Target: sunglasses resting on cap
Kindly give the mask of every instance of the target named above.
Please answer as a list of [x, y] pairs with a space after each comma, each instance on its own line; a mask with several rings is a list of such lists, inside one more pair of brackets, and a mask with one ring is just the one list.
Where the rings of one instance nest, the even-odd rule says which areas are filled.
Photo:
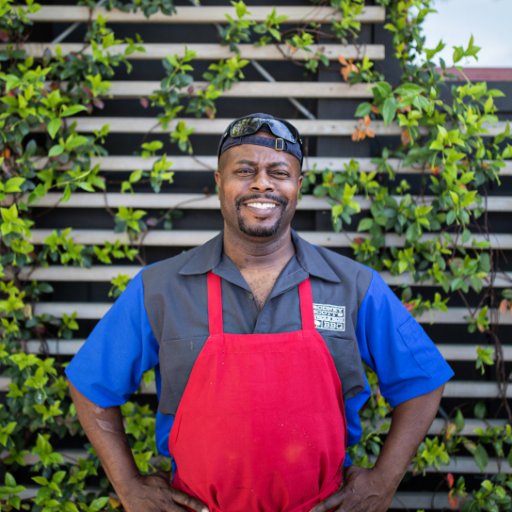
[[[268, 114], [260, 113], [254, 113], [235, 120], [228, 126], [221, 139], [218, 150], [218, 158], [226, 150], [236, 145], [247, 144], [259, 145], [272, 148], [278, 151], [283, 151], [292, 155], [297, 158], [302, 166], [303, 154], [302, 143], [299, 132], [292, 124], [285, 120], [274, 117]], [[271, 138], [255, 135], [263, 131], [269, 133], [276, 138]]]

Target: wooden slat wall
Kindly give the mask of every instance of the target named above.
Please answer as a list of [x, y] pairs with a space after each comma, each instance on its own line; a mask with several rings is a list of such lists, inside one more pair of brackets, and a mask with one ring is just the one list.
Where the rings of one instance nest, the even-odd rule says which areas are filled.
[[[106, 194], [75, 194], [65, 204], [53, 193], [40, 200], [36, 207], [51, 212], [36, 224], [32, 241], [40, 245], [55, 227], [74, 226], [73, 237], [79, 243], [91, 244], [127, 240], [125, 235], [113, 232], [113, 222], [98, 215], [106, 207], [129, 206], [135, 208], [184, 210], [184, 217], [173, 231], [154, 230], [140, 241], [150, 261], [203, 243], [217, 233], [218, 221], [211, 220], [219, 205], [209, 175], [216, 165], [215, 151], [218, 137], [231, 119], [248, 112], [269, 109], [277, 115], [289, 118], [316, 149], [306, 157], [305, 169], [319, 172], [328, 168], [340, 173], [351, 159], [358, 161], [363, 172], [376, 169], [372, 157], [378, 156], [378, 146], [392, 142], [400, 132], [397, 126], [373, 122], [377, 142], [352, 143], [349, 138], [357, 124], [352, 115], [358, 103], [371, 97], [371, 86], [365, 84], [352, 86], [343, 82], [338, 69], [312, 78], [297, 72], [295, 64], [288, 61], [291, 54], [288, 47], [258, 47], [243, 43], [240, 47], [242, 57], [256, 60], [276, 74], [275, 81], [265, 81], [251, 68], [248, 80], [234, 85], [220, 102], [216, 120], [186, 119], [187, 125], [194, 128], [194, 142], [199, 144], [198, 156], [185, 156], [172, 147], [169, 153], [178, 183], [157, 196], [138, 189], [134, 195], [117, 193], [113, 185]], [[108, 123], [113, 140], [109, 144], [110, 156], [94, 160], [108, 180], [115, 181], [136, 169], [150, 169], [154, 160], [133, 156], [146, 133], [165, 141], [165, 131], [159, 127], [157, 118], [140, 115], [137, 110], [139, 98], [147, 96], [158, 87], [162, 76], [146, 75], [143, 65], [175, 53], [182, 54], [185, 47], [197, 52], [199, 61], [210, 61], [231, 56], [229, 49], [212, 40], [198, 42], [188, 36], [210, 24], [223, 23], [226, 13], [234, 14], [227, 1], [225, 7], [179, 7], [175, 16], [154, 15], [149, 20], [138, 14], [95, 10], [92, 16], [104, 15], [117, 27], [131, 27], [134, 32], [148, 26], [170, 26], [174, 33], [182, 34], [182, 41], [158, 41], [146, 32], [144, 38], [145, 52], [131, 55], [134, 67], [133, 76], [114, 78], [106, 103], [113, 106], [114, 114], [78, 118], [78, 130], [88, 133]], [[76, 311], [82, 326], [79, 338], [73, 341], [55, 340], [31, 340], [26, 350], [68, 356], [78, 351], [87, 332], [108, 308], [108, 281], [118, 273], [132, 275], [141, 268], [134, 264], [107, 266], [95, 265], [89, 269], [56, 266], [24, 271], [21, 279], [41, 279], [52, 283], [56, 290], [53, 300], [35, 305], [35, 313], [61, 314]], [[451, 306], [447, 312], [424, 313], [419, 319], [435, 336], [437, 325], [450, 329], [447, 334], [436, 337], [441, 351], [454, 366], [466, 365], [446, 389], [444, 398], [452, 403], [463, 400], [486, 399], [492, 404], [498, 393], [495, 382], [479, 380], [467, 365], [474, 366], [476, 347], [486, 342], [467, 334], [465, 324], [468, 310]], [[391, 62], [391, 47], [382, 35], [385, 12], [381, 7], [368, 7], [360, 18], [363, 28], [360, 41], [352, 45], [321, 44], [335, 69], [338, 57], [360, 59], [366, 54], [385, 70]], [[299, 205], [297, 229], [309, 240], [345, 253], [354, 239], [363, 236], [353, 230], [337, 234], [330, 231], [329, 202], [306, 194]], [[90, 10], [79, 6], [48, 6], [31, 16], [38, 28], [48, 36], [45, 42], [30, 42], [26, 46], [29, 53], [39, 58], [45, 50], [55, 51], [56, 45], [51, 43], [65, 24], [86, 22]], [[290, 24], [314, 21], [326, 26], [332, 18], [331, 8], [314, 6], [306, 1], [297, 1], [295, 6], [275, 5], [278, 13], [287, 15]], [[428, 492], [407, 493], [405, 488], [393, 502], [396, 509], [412, 508], [439, 509], [447, 507], [446, 496]], [[512, 217], [512, 188], [507, 180], [512, 176], [512, 163], [508, 162], [502, 172], [508, 192], [489, 196], [486, 206], [488, 213]], [[477, 240], [490, 240], [493, 249], [512, 251], [512, 235], [509, 230], [500, 229], [488, 236], [476, 232]], [[472, 459], [461, 457], [440, 468], [441, 472], [479, 473]], [[254, 19], [263, 20], [274, 6], [259, 0], [249, 9]], [[424, 169], [405, 167], [396, 159], [391, 164], [400, 175], [420, 175]], [[306, 119], [288, 101], [289, 97], [300, 100], [316, 119]], [[82, 50], [82, 44], [71, 37], [59, 45], [64, 53]], [[512, 268], [496, 276], [495, 286], [511, 287]], [[495, 311], [493, 321], [505, 326], [512, 326], [512, 315]], [[511, 472], [511, 468], [492, 459], [486, 473]], [[391, 285], [412, 284], [410, 277], [383, 275]], [[483, 422], [468, 418], [464, 433], [470, 436]], [[403, 236], [386, 235], [386, 244], [403, 247]], [[444, 420], [438, 418], [431, 429], [430, 434], [442, 434]], [[504, 122], [488, 128], [488, 136], [493, 136], [504, 128]], [[512, 343], [503, 351], [506, 361], [512, 361]], [[292, 57], [299, 62], [308, 57], [307, 52], [295, 52]], [[6, 390], [8, 379], [0, 376], [0, 390]], [[204, 87], [205, 83], [197, 75], [194, 88]], [[363, 210], [371, 206], [366, 199], [358, 198]], [[36, 165], [42, 169], [46, 162], [40, 159]], [[492, 425], [502, 425], [505, 420], [497, 419]], [[70, 301], [68, 287], [75, 289]]]

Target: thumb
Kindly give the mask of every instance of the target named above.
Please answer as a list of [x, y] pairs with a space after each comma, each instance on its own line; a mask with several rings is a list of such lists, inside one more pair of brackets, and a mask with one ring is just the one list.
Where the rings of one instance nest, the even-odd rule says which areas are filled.
[[173, 501], [178, 504], [183, 505], [190, 509], [194, 510], [196, 512], [209, 512], [208, 507], [202, 502], [196, 498], [175, 489], [172, 489], [172, 495]]

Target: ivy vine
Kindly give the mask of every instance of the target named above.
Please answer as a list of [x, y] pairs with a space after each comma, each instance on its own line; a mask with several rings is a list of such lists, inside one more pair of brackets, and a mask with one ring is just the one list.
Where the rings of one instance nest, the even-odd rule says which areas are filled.
[[[23, 50], [31, 31], [30, 15], [41, 7], [34, 1], [0, 0], [0, 91], [0, 164], [3, 176], [0, 185], [0, 319], [1, 325], [0, 374], [10, 380], [5, 400], [0, 403], [0, 502], [1, 510], [68, 511], [119, 510], [119, 505], [91, 449], [86, 457], [74, 458], [55, 449], [62, 441], [81, 432], [62, 372], [65, 358], [35, 355], [26, 350], [30, 340], [67, 339], [72, 339], [78, 328], [76, 313], [59, 317], [34, 313], [34, 305], [53, 291], [49, 283], [26, 279], [27, 272], [53, 264], [88, 267], [97, 262], [107, 265], [119, 260], [145, 262], [139, 244], [150, 229], [171, 227], [172, 215], [166, 212], [158, 219], [150, 219], [146, 210], [123, 207], [109, 210], [115, 230], [127, 234], [127, 244], [117, 241], [94, 245], [76, 243], [71, 228], [53, 231], [39, 246], [33, 243], [34, 206], [50, 192], [58, 192], [63, 203], [77, 192], [104, 192], [107, 184], [95, 159], [106, 155], [105, 142], [110, 132], [107, 125], [88, 136], [78, 132], [74, 117], [102, 109], [119, 66], [131, 71], [129, 56], [144, 49], [141, 37], [119, 38], [108, 24], [108, 16], [88, 20], [83, 49], [69, 54], [45, 52], [40, 60], [30, 56]], [[507, 377], [499, 335], [490, 313], [498, 308], [503, 314], [512, 310], [512, 290], [497, 294], [491, 279], [498, 267], [491, 243], [474, 234], [487, 233], [485, 202], [490, 187], [500, 184], [499, 170], [512, 155], [509, 128], [492, 137], [485, 130], [498, 119], [495, 101], [503, 93], [484, 84], [453, 80], [449, 69], [479, 52], [474, 40], [454, 49], [451, 65], [434, 63], [444, 44], [427, 49], [420, 27], [431, 10], [430, 0], [376, 0], [387, 12], [386, 29], [392, 34], [395, 57], [403, 70], [400, 83], [391, 85], [366, 56], [356, 60], [340, 55], [337, 66], [345, 82], [371, 84], [372, 98], [360, 104], [354, 114], [358, 122], [352, 137], [354, 143], [375, 136], [374, 122], [400, 126], [400, 142], [374, 159], [375, 171], [365, 172], [354, 159], [343, 171], [317, 170], [307, 173], [305, 189], [331, 200], [334, 230], [358, 229], [352, 245], [355, 259], [396, 276], [407, 276], [411, 284], [401, 288], [402, 300], [414, 314], [436, 309], [445, 312], [454, 295], [468, 307], [468, 330], [479, 332], [493, 344], [476, 348], [476, 369], [483, 374], [495, 368], [507, 426], [479, 428], [470, 436], [462, 434], [466, 421], [460, 408], [448, 414], [443, 434], [426, 438], [413, 460], [412, 471], [418, 474], [447, 464], [454, 455], [471, 454], [484, 475], [490, 456], [512, 464], [512, 414], [506, 398]], [[274, 9], [263, 22], [252, 21], [250, 9], [242, 0], [232, 2], [236, 12], [219, 27], [219, 40], [233, 52], [231, 57], [211, 64], [202, 76], [207, 86], [194, 86], [195, 54], [189, 50], [164, 58], [161, 86], [142, 102], [159, 109], [158, 122], [182, 152], [192, 155], [191, 128], [179, 118], [184, 114], [209, 118], [216, 117], [216, 100], [243, 78], [247, 61], [239, 54], [239, 44], [276, 45], [308, 74], [332, 65], [320, 46], [310, 48], [318, 41], [328, 40], [357, 45], [361, 26], [358, 17], [366, 7], [364, 0], [316, 0], [311, 4], [329, 6], [337, 13], [328, 27], [307, 23], [283, 30], [287, 18]], [[477, 485], [450, 473], [442, 484], [452, 510], [495, 512], [512, 508], [512, 478], [504, 473], [482, 478]], [[134, 400], [122, 406], [130, 442], [141, 472], [168, 468], [170, 461], [155, 457], [153, 411]], [[374, 393], [364, 412], [363, 441], [351, 449], [352, 458], [363, 466], [371, 465], [378, 454], [388, 427], [390, 407], [379, 393], [375, 374], [368, 373]], [[173, 182], [172, 162], [161, 141], [146, 135], [138, 154], [153, 161], [151, 170], [135, 169], [119, 187], [127, 195], [146, 182], [156, 194]], [[173, 0], [105, 1], [102, 7], [152, 15], [176, 13]], [[421, 194], [411, 193], [411, 185], [392, 164], [396, 160], [421, 176]], [[412, 284], [429, 282], [440, 289], [431, 299], [418, 294]], [[114, 276], [109, 296], [116, 297], [128, 285], [128, 275]], [[481, 420], [488, 418], [484, 404], [479, 402], [471, 413]], [[303, 64], [293, 58], [298, 49], [310, 56]], [[391, 233], [402, 241], [393, 247], [386, 240]], [[369, 200], [370, 207], [363, 211], [358, 197]], [[99, 2], [84, 0], [79, 3], [93, 9]], [[27, 496], [27, 479], [37, 490]], [[125, 45], [122, 54], [111, 50], [118, 44]], [[476, 304], [466, 298], [470, 292], [479, 298]]]

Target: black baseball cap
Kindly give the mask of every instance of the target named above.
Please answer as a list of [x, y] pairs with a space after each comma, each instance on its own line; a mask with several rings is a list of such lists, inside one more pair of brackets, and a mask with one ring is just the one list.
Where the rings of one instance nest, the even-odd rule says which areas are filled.
[[[302, 166], [303, 156], [303, 147], [299, 132], [292, 124], [285, 120], [263, 113], [254, 113], [234, 120], [229, 124], [220, 141], [217, 156], [219, 157], [226, 150], [236, 145], [247, 144], [259, 145], [286, 152], [297, 158]], [[269, 133], [275, 138], [262, 137], [255, 134], [263, 131]]]

